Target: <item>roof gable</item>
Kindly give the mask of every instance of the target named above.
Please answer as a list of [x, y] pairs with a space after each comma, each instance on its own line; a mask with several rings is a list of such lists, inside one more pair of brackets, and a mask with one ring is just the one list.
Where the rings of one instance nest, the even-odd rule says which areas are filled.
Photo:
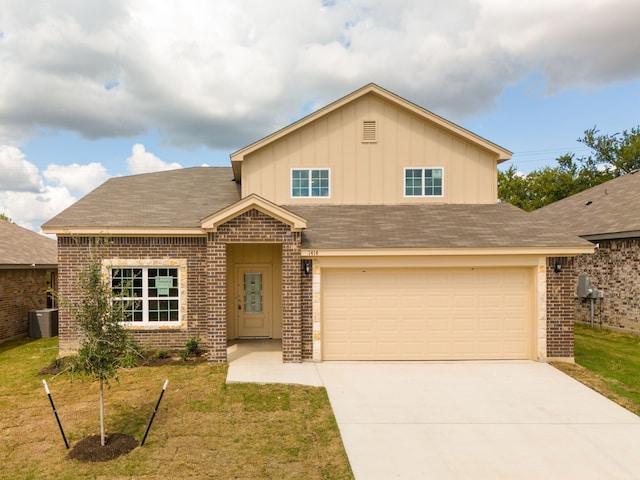
[[359, 89], [280, 130], [257, 141], [231, 154], [231, 160], [235, 181], [241, 180], [241, 165], [246, 156], [265, 146], [311, 123], [319, 118], [327, 115], [368, 94], [375, 94], [455, 134], [481, 147], [494, 153], [498, 159], [498, 163], [508, 160], [513, 156], [511, 152], [459, 126], [373, 83], [371, 83]]
[[306, 228], [306, 220], [295, 214], [254, 194], [253, 194], [209, 216], [202, 220], [202, 228], [206, 230], [211, 230], [215, 231], [217, 227], [235, 218], [252, 209], [255, 209], [290, 226], [295, 231], [299, 231]]

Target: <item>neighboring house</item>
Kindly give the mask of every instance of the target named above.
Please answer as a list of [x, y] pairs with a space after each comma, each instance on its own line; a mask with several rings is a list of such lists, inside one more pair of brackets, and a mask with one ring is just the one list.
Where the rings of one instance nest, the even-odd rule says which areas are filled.
[[28, 332], [30, 310], [49, 308], [53, 306], [52, 297], [48, 292], [55, 288], [55, 282], [57, 267], [57, 245], [56, 241], [7, 221], [0, 220], [0, 342], [7, 340], [26, 336]]
[[[619, 177], [532, 212], [534, 217], [551, 225], [559, 225], [568, 232], [578, 235], [594, 243], [596, 247], [594, 255], [577, 255], [576, 260], [576, 273], [588, 276], [595, 289], [603, 291], [602, 298], [594, 299], [593, 319], [595, 324], [640, 334], [640, 173], [634, 172]], [[576, 321], [591, 322], [591, 299], [578, 297], [576, 292]]]
[[[231, 155], [231, 168], [193, 168], [111, 179], [44, 225], [45, 232], [58, 234], [61, 295], [77, 296], [73, 281], [85, 263], [98, 237], [108, 237], [107, 245], [93, 250], [100, 252], [104, 268], [116, 286], [129, 282], [135, 286], [127, 295], [140, 300], [129, 325], [144, 346], [179, 348], [191, 337], [198, 337], [212, 361], [226, 361], [228, 340], [239, 338], [281, 338], [284, 362], [339, 360], [540, 359], [573, 357], [573, 255], [593, 251], [591, 243], [534, 222], [530, 215], [510, 205], [497, 203], [497, 164], [510, 158], [510, 152], [372, 83]], [[77, 348], [78, 333], [67, 312], [60, 312], [60, 343], [62, 353]], [[557, 274], [548, 266], [564, 265]]]

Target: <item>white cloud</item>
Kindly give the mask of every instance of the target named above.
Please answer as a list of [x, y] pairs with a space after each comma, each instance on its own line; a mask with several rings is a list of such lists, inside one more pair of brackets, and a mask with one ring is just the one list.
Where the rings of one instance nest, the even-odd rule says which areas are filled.
[[0, 191], [0, 212], [5, 213], [14, 222], [24, 227], [40, 233], [42, 224], [69, 206], [77, 200], [65, 187], [58, 187], [46, 186], [39, 192], [30, 192]]
[[42, 180], [36, 166], [25, 159], [25, 155], [18, 148], [7, 145], [0, 145], [0, 190], [16, 192], [38, 192], [42, 187]]
[[4, 213], [16, 223], [25, 227], [40, 232], [42, 224], [76, 201], [79, 197], [107, 179], [106, 169], [99, 164], [61, 166], [57, 165], [49, 165], [43, 175], [48, 184], [44, 183], [38, 168], [27, 160], [24, 153], [16, 147], [4, 145], [0, 145], [0, 213]]
[[106, 168], [100, 163], [93, 162], [87, 165], [80, 165], [76, 163], [66, 166], [54, 164], [48, 165], [43, 174], [47, 181], [61, 187], [66, 187], [69, 191], [78, 196], [82, 196], [89, 192], [101, 184], [109, 178]]
[[177, 163], [168, 163], [161, 160], [152, 153], [145, 150], [145, 146], [141, 144], [135, 144], [132, 149], [132, 155], [127, 158], [127, 169], [132, 174], [138, 174], [175, 169], [181, 168], [181, 165]]
[[95, 10], [86, 2], [62, 2], [54, 7], [46, 0], [23, 2], [0, 0], [2, 16], [0, 95], [0, 143], [22, 141], [34, 133], [34, 128], [65, 129], [91, 139], [142, 134], [152, 129], [160, 132], [166, 144], [207, 145], [215, 149], [238, 148], [288, 123], [310, 104], [324, 104], [372, 81], [453, 120], [488, 109], [504, 88], [533, 73], [544, 72], [550, 91], [596, 86], [640, 77], [640, 58], [637, 54], [637, 20], [640, 16], [640, 3], [636, 0], [451, 0], [346, 0], [334, 3], [315, 0], [219, 0], [110, 1]]

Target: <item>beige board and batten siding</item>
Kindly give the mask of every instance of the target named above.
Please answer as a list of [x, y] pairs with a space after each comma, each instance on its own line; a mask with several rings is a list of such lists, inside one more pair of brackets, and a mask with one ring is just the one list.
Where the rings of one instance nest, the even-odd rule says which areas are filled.
[[[495, 203], [497, 198], [497, 155], [448, 129], [375, 93], [368, 93], [282, 136], [247, 154], [242, 163], [242, 197], [254, 193], [277, 204], [368, 204], [451, 203], [464, 204]], [[444, 172], [444, 197], [408, 198], [404, 195], [404, 167], [431, 167], [442, 168]], [[330, 198], [291, 198], [291, 170], [295, 168], [325, 168], [330, 170]], [[376, 142], [363, 141], [363, 121], [375, 121]]]
[[410, 268], [325, 269], [322, 273], [322, 360], [438, 360], [527, 359], [534, 358], [535, 304], [535, 269], [530, 267], [468, 268]]

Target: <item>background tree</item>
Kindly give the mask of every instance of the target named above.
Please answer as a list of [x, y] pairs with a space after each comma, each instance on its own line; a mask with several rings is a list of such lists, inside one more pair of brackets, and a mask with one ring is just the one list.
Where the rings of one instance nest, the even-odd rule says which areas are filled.
[[11, 219], [5, 214], [0, 212], [0, 220], [5, 221], [11, 222]]
[[78, 325], [83, 335], [80, 347], [72, 365], [73, 371], [85, 374], [100, 382], [100, 415], [101, 445], [105, 446], [104, 407], [104, 384], [111, 378], [117, 378], [117, 369], [131, 363], [131, 359], [139, 355], [139, 349], [121, 322], [128, 320], [130, 309], [120, 301], [113, 301], [116, 297], [108, 281], [96, 256], [92, 254], [91, 262], [79, 276], [80, 298], [78, 302], [65, 301]]
[[508, 202], [527, 211], [531, 211], [640, 168], [640, 127], [614, 135], [600, 134], [595, 127], [585, 131], [583, 137], [577, 140], [593, 150], [590, 155], [577, 159], [573, 153], [568, 153], [556, 159], [557, 165], [553, 167], [547, 166], [524, 175], [519, 173], [516, 167], [511, 166], [504, 172], [498, 171], [498, 196], [501, 201]]

